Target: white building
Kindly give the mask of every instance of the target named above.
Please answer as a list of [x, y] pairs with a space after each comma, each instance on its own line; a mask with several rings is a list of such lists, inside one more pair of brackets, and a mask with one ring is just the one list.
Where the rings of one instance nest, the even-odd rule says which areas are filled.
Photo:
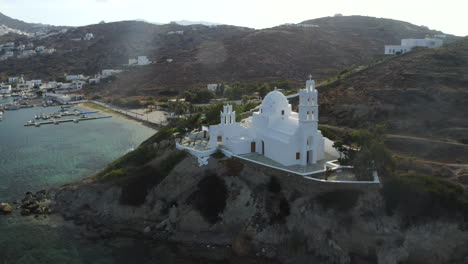
[[67, 95], [62, 94], [50, 93], [45, 93], [43, 97], [48, 100], [50, 100], [58, 102], [67, 102], [71, 101], [71, 97]]
[[402, 39], [401, 41], [401, 45], [385, 45], [385, 54], [390, 54], [403, 53], [411, 51], [414, 47], [418, 47], [437, 48], [442, 46], [443, 44], [443, 40], [435, 38], [426, 38], [422, 39]]
[[36, 53], [37, 52], [41, 52], [45, 50], [45, 46], [39, 46], [35, 48]]
[[34, 85], [32, 83], [28, 82], [24, 83], [21, 83], [17, 84], [16, 88], [20, 90], [27, 90], [33, 88]]
[[220, 84], [208, 84], [207, 87], [207, 89], [213, 92], [215, 92], [219, 85]]
[[26, 58], [36, 55], [36, 52], [33, 50], [24, 50], [21, 55], [18, 55], [18, 58]]
[[81, 80], [85, 80], [86, 78], [85, 76], [81, 74], [77, 75], [67, 75], [66, 73], [66, 80], [68, 81]]
[[133, 58], [130, 58], [128, 64], [130, 65], [134, 65], [138, 63], [138, 60]]
[[99, 84], [101, 79], [99, 78], [91, 78], [88, 80], [89, 84]]
[[88, 41], [94, 39], [94, 37], [93, 33], [87, 33], [83, 39], [84, 40]]
[[138, 56], [137, 61], [138, 59], [138, 65], [147, 65], [151, 63], [152, 62], [148, 60], [147, 56]]
[[286, 166], [314, 164], [318, 161], [325, 158], [325, 152], [335, 156], [337, 151], [331, 148], [331, 141], [323, 137], [318, 128], [318, 106], [317, 99], [318, 93], [315, 87], [315, 83], [312, 79], [306, 81], [306, 88], [299, 91], [299, 112], [293, 112], [287, 98], [280, 92], [276, 90], [269, 93], [264, 99], [257, 112], [240, 123], [236, 122], [236, 114], [231, 105], [224, 106], [223, 112], [221, 112], [221, 124], [209, 127], [210, 140], [209, 145], [211, 149], [221, 145], [236, 155], [251, 153], [258, 153]]
[[8, 85], [2, 84], [0, 86], [0, 94], [10, 94], [12, 89], [11, 86], [12, 85]]
[[20, 84], [24, 83], [24, 79], [22, 75], [21, 77], [9, 77], [8, 79], [8, 83], [13, 84], [15, 84], [20, 83]]
[[53, 48], [49, 48], [51, 49], [45, 49], [40, 52], [40, 54], [44, 55], [53, 54], [56, 50]]
[[122, 72], [122, 70], [110, 69], [106, 69], [101, 71], [103, 72], [101, 74], [103, 78], [108, 77]]
[[38, 79], [36, 80], [31, 80], [26, 82], [26, 83], [30, 83], [34, 86], [41, 86], [42, 84], [42, 80]]
[[182, 30], [178, 30], [180, 31], [170, 31], [166, 33], [169, 35], [178, 34], [179, 35], [183, 35], [184, 33], [184, 31]]
[[10, 57], [14, 56], [14, 52], [12, 51], [6, 51], [4, 55], [6, 57]]

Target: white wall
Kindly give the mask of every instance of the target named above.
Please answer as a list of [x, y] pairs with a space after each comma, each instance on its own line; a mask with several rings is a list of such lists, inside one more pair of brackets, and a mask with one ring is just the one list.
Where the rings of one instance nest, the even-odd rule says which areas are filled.
[[385, 45], [385, 54], [396, 54], [398, 52], [402, 53], [409, 52], [411, 49], [412, 48], [408, 46], [396, 45]]
[[340, 156], [339, 152], [333, 147], [334, 142], [329, 139], [325, 137], [324, 138], [324, 147], [325, 153], [326, 153], [333, 156], [337, 158], [341, 157]]

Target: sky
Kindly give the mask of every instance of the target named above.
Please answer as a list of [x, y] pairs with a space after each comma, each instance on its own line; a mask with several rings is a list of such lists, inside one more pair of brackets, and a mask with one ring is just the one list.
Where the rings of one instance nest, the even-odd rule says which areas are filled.
[[41, 23], [56, 25], [79, 26], [98, 23], [103, 20], [107, 22], [126, 20], [142, 19], [151, 22], [166, 23], [179, 20], [206, 21], [261, 29], [275, 26], [285, 23], [296, 23], [306, 20], [333, 15], [339, 13], [345, 15], [359, 15], [388, 18], [405, 21], [418, 25], [424, 25], [433, 29], [460, 36], [468, 36], [468, 0], [446, 0], [442, 1], [426, 0], [389, 0], [385, 1], [377, 0], [328, 0], [324, 1], [308, 0], [233, 0], [229, 1], [221, 0], [59, 0], [0, 0], [0, 12], [11, 17], [28, 22]]

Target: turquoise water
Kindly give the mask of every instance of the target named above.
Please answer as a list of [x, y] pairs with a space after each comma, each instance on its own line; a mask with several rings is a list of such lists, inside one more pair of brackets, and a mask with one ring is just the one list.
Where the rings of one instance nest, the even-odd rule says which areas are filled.
[[[57, 125], [44, 125], [40, 127], [25, 127], [24, 124], [29, 120], [34, 120], [34, 115], [38, 113], [51, 113], [59, 111], [59, 107], [37, 107], [12, 111], [6, 111], [4, 120], [0, 122], [0, 183], [0, 201], [7, 200], [22, 194], [27, 191], [59, 185], [78, 180], [95, 173], [112, 161], [126, 153], [129, 149], [137, 147], [140, 143], [152, 135], [156, 131], [133, 122], [114, 118], [84, 121], [77, 123], [65, 123]], [[102, 114], [92, 114], [98, 116]]]
[[[58, 111], [60, 107], [38, 107], [6, 112], [4, 118], [0, 123], [0, 201], [10, 202], [22, 196], [27, 191], [34, 191], [75, 181], [91, 175], [103, 168], [110, 162], [127, 152], [155, 133], [155, 131], [134, 122], [113, 118], [55, 125], [46, 125], [39, 127], [24, 127], [25, 122], [32, 119], [36, 113], [50, 113]], [[118, 239], [97, 241], [93, 242], [82, 237], [83, 230], [63, 221], [58, 217], [41, 218], [0, 215], [0, 263], [132, 263], [132, 256], [136, 255], [134, 263], [142, 263], [152, 258], [143, 252], [149, 247], [143, 242], [131, 239]], [[0, 99], [0, 104], [6, 103], [4, 99]]]

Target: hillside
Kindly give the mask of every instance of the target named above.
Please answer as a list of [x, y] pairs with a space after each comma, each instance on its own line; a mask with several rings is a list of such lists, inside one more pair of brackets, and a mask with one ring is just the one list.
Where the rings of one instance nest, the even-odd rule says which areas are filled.
[[29, 23], [16, 19], [14, 19], [5, 15], [0, 12], [0, 25], [3, 25], [9, 28], [21, 31], [28, 33], [33, 33], [38, 32], [42, 30], [47, 30], [59, 28], [59, 27], [48, 25], [36, 23]]
[[[35, 44], [55, 48], [58, 52], [48, 57], [35, 57], [26, 64], [22, 60], [12, 59], [0, 64], [0, 72], [6, 75], [26, 74], [26, 77], [47, 79], [65, 73], [78, 73], [93, 74], [102, 69], [118, 67], [127, 62], [129, 57], [145, 55], [158, 63], [122, 74], [112, 84], [98, 88], [101, 92], [115, 94], [154, 95], [163, 90], [183, 90], [215, 82], [289, 80], [302, 83], [304, 77], [311, 73], [319, 80], [335, 74], [343, 68], [366, 64], [373, 59], [382, 57], [384, 44], [399, 43], [401, 38], [416, 38], [441, 33], [404, 22], [386, 19], [356, 16], [349, 17], [331, 17], [307, 21], [319, 27], [307, 28], [282, 26], [261, 30], [222, 25], [211, 27], [201, 25], [183, 26], [175, 24], [157, 25], [142, 22], [130, 21], [92, 25], [71, 30], [66, 33], [44, 39]], [[74, 42], [70, 39], [84, 36], [89, 31], [97, 37], [91, 41]], [[183, 34], [166, 34], [177, 30], [184, 31]], [[173, 58], [171, 64], [165, 61]]]
[[63, 215], [67, 219], [84, 226], [96, 237], [106, 238], [129, 235], [161, 242], [172, 242], [174, 247], [189, 245], [194, 248], [209, 248], [210, 252], [195, 250], [188, 252], [193, 258], [205, 263], [212, 263], [204, 259], [215, 259], [220, 263], [362, 263], [464, 263], [468, 233], [466, 229], [466, 199], [462, 207], [457, 206], [468, 195], [459, 185], [434, 177], [418, 175], [408, 175], [384, 181], [382, 186], [374, 185], [311, 181], [295, 174], [289, 174], [250, 162], [218, 155], [210, 157], [208, 166], [198, 167], [196, 158], [182, 151], [174, 150], [174, 142], [166, 137], [175, 130], [165, 130], [144, 142], [140, 147], [111, 164], [108, 168], [94, 176], [77, 183], [64, 186], [56, 192], [52, 210]]
[[331, 124], [354, 127], [363, 127], [378, 123], [386, 123], [391, 131], [403, 134], [412, 134], [439, 137], [445, 137], [457, 140], [468, 137], [468, 126], [466, 122], [468, 110], [468, 49], [468, 37], [462, 39], [438, 49], [418, 49], [356, 73], [329, 85], [321, 88], [321, 121]]
[[[337, 17], [312, 20], [320, 27], [312, 28], [282, 27], [260, 30], [247, 30], [242, 34], [209, 40], [194, 46], [180, 38], [165, 39], [165, 44], [157, 52], [175, 60], [170, 66], [165, 63], [151, 66], [134, 76], [133, 73], [123, 74], [115, 83], [103, 89], [115, 93], [131, 90], [133, 94], [153, 94], [160, 89], [174, 89], [181, 90], [217, 82], [252, 81], [264, 82], [271, 80], [281, 80], [288, 79], [302, 84], [305, 75], [311, 73], [318, 79], [323, 79], [335, 74], [341, 69], [355, 65], [366, 64], [373, 59], [382, 57], [383, 45], [391, 43], [399, 43], [401, 37], [422, 37], [436, 32], [404, 22], [385, 19], [354, 16], [352, 17]], [[181, 50], [173, 50], [172, 45], [178, 45]], [[362, 24], [370, 24], [366, 28]], [[142, 91], [135, 93], [138, 88]], [[401, 24], [410, 26], [396, 26]]]

